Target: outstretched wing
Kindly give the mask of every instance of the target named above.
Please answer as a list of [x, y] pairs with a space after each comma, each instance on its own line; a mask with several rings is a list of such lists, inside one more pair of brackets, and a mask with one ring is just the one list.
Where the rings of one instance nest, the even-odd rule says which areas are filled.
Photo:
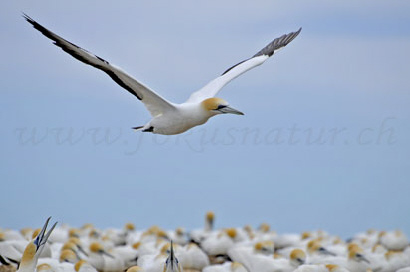
[[241, 62], [231, 67], [225, 71], [222, 75], [215, 79], [210, 82], [202, 88], [191, 95], [187, 101], [188, 102], [199, 102], [203, 100], [214, 96], [227, 84], [232, 80], [249, 70], [264, 63], [267, 59], [273, 55], [275, 51], [285, 46], [293, 40], [301, 31], [301, 27], [298, 31], [287, 34], [275, 39], [265, 47], [252, 57]]
[[48, 38], [54, 41], [54, 44], [78, 60], [86, 64], [90, 65], [107, 73], [115, 82], [135, 96], [144, 103], [146, 107], [153, 117], [170, 110], [174, 109], [174, 105], [160, 96], [140, 82], [130, 76], [120, 69], [112, 65], [107, 61], [68, 41], [50, 31], [35, 21], [27, 15], [23, 13], [23, 17], [36, 29]]

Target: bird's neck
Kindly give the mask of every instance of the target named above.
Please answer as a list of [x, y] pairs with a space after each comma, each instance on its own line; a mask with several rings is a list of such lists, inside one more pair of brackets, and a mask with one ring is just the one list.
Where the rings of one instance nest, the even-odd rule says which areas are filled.
[[19, 272], [34, 272], [37, 264], [38, 257], [41, 252], [37, 252], [36, 246], [35, 246], [33, 242], [30, 242], [26, 247], [23, 253], [20, 265], [18, 271]]

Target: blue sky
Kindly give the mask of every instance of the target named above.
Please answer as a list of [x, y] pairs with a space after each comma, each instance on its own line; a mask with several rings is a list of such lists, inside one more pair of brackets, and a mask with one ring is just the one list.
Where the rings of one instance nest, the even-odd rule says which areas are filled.
[[[99, 227], [120, 227], [129, 220], [141, 229], [155, 224], [168, 228], [183, 226], [189, 229], [202, 226], [206, 210], [215, 210], [217, 227], [255, 225], [268, 221], [279, 233], [319, 229], [346, 237], [369, 228], [410, 230], [409, 210], [410, 144], [409, 110], [410, 62], [410, 3], [399, 1], [345, 1], [338, 3], [323, 1], [254, 1], [244, 4], [233, 1], [207, 1], [203, 3], [188, 1], [118, 1], [74, 1], [58, 3], [50, 1], [8, 1], [1, 4], [0, 15], [2, 42], [1, 58], [0, 147], [2, 197], [0, 198], [2, 227], [18, 228], [41, 225], [47, 216], [74, 226], [90, 222]], [[137, 133], [129, 128], [147, 123], [149, 116], [142, 104], [103, 73], [74, 59], [55, 46], [22, 19], [22, 11], [63, 37], [119, 66], [171, 101], [182, 102], [193, 92], [234, 64], [253, 55], [274, 38], [302, 27], [301, 35], [266, 63], [231, 82], [219, 95], [236, 108], [244, 112], [245, 116], [219, 116], [187, 133], [175, 136], [162, 136]]]

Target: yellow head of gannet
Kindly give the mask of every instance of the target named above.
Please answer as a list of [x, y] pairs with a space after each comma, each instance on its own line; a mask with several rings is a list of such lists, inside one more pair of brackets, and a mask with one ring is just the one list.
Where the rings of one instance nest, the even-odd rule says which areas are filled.
[[25, 272], [34, 272], [37, 265], [38, 258], [42, 252], [47, 240], [55, 227], [57, 222], [52, 226], [50, 230], [46, 233], [47, 226], [51, 217], [49, 217], [46, 221], [43, 227], [38, 234], [35, 239], [28, 243], [24, 251], [18, 271], [20, 272], [24, 271]]
[[245, 114], [229, 106], [229, 103], [223, 99], [214, 97], [203, 100], [201, 104], [204, 109], [212, 116], [219, 114], [227, 114], [227, 113], [239, 115], [243, 115]]
[[213, 230], [214, 226], [215, 215], [214, 212], [210, 211], [209, 210], [206, 214], [205, 219], [205, 229], [206, 231], [210, 231]]
[[293, 250], [292, 250], [289, 256], [289, 260], [292, 266], [297, 267], [305, 263], [306, 261], [306, 255], [304, 251], [300, 249], [295, 249]]
[[134, 231], [135, 229], [135, 225], [133, 223], [129, 222], [130, 223], [126, 223], [124, 228], [125, 228], [126, 231]]
[[73, 264], [79, 261], [78, 254], [77, 256], [76, 252], [71, 249], [63, 249], [60, 254], [60, 258], [59, 259], [60, 262], [64, 262], [73, 263]]
[[87, 257], [88, 257], [88, 253], [86, 252], [85, 251], [83, 247], [82, 248], [82, 244], [80, 239], [75, 237], [70, 237], [72, 238], [69, 238], [68, 242], [73, 243], [79, 251]]
[[318, 253], [316, 254], [327, 255], [335, 256], [335, 254], [329, 251], [321, 245], [321, 243], [316, 239], [309, 241], [307, 245], [307, 249], [308, 253], [313, 254]]
[[269, 255], [274, 253], [274, 243], [273, 241], [267, 240], [268, 241], [264, 241], [255, 243], [254, 248], [254, 249], [256, 253], [260, 253], [264, 254]]
[[235, 228], [227, 228], [226, 230], [225, 228], [225, 232], [231, 239], [235, 239], [237, 235], [237, 232]]
[[53, 270], [50, 264], [46, 263], [44, 263], [39, 265], [38, 264], [36, 271], [39, 272], [48, 272], [53, 271]]
[[75, 271], [78, 272], [83, 264], [87, 263], [87, 261], [83, 260], [79, 260], [74, 266]]
[[144, 270], [144, 269], [138, 266], [133, 266], [129, 268], [125, 271], [128, 272], [143, 272]]
[[369, 264], [370, 263], [368, 259], [367, 260], [363, 254], [363, 250], [360, 248], [353, 248], [349, 251], [348, 258], [349, 260], [359, 262], [365, 262]]
[[301, 236], [301, 239], [304, 240], [312, 237], [312, 234], [311, 233], [306, 231], [307, 232], [303, 232]]
[[91, 252], [96, 254], [105, 255], [109, 257], [114, 259], [115, 257], [107, 252], [106, 252], [104, 248], [101, 244], [97, 242], [92, 242], [94, 243], [91, 243], [89, 248]]
[[182, 272], [182, 268], [177, 258], [174, 253], [173, 244], [172, 240], [171, 239], [170, 251], [169, 255], [166, 260], [164, 266], [163, 272]]
[[264, 233], [266, 233], [270, 231], [270, 225], [266, 223], [262, 223], [259, 227], [259, 230]]

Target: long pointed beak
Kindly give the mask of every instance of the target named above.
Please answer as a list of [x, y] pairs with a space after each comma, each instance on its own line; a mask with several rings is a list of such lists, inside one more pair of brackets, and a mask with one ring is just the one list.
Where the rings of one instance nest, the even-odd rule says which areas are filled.
[[336, 256], [336, 254], [327, 250], [326, 248], [321, 247], [320, 249], [319, 247], [319, 252], [321, 252], [323, 254], [332, 256]]
[[90, 257], [89, 256], [85, 250], [84, 250], [82, 246], [77, 246], [80, 252], [86, 256], [86, 257]]
[[175, 257], [173, 247], [173, 242], [171, 239], [170, 253], [170, 257], [169, 255], [171, 263], [172, 265], [175, 261]]
[[369, 264], [370, 264], [370, 261], [361, 254], [356, 254], [357, 258], [361, 261], [363, 261]]
[[102, 251], [101, 254], [105, 255], [113, 259], [115, 259], [115, 257], [109, 253], [105, 251]]
[[51, 218], [50, 216], [46, 221], [42, 229], [38, 235], [35, 240], [35, 243], [37, 247], [37, 250], [43, 245], [46, 243], [50, 235], [55, 227], [57, 223], [58, 222], [54, 223], [54, 224], [48, 232], [46, 233], [47, 226]]
[[228, 106], [224, 107], [220, 109], [217, 110], [223, 113], [227, 113], [239, 115], [244, 115], [244, 113], [233, 108]]

